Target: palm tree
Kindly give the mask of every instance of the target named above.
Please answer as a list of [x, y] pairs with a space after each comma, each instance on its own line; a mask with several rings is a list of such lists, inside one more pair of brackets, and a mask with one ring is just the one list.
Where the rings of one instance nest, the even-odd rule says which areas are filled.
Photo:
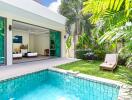
[[82, 13], [83, 3], [84, 0], [62, 0], [61, 3], [59, 11], [63, 16], [67, 17], [66, 28], [67, 33], [70, 34], [71, 34], [71, 25], [73, 24], [75, 25], [75, 29], [73, 35], [74, 46], [74, 50], [75, 52], [76, 42], [77, 44], [76, 36], [78, 36], [82, 34], [83, 33], [87, 33], [85, 34], [90, 35], [90, 31], [91, 27], [92, 27], [88, 18], [91, 16], [89, 14], [84, 16]]

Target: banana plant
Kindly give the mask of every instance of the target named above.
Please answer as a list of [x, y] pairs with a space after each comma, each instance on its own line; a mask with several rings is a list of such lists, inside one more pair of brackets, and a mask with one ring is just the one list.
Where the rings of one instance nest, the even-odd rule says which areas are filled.
[[66, 41], [66, 48], [68, 53], [68, 57], [70, 57], [70, 49], [72, 45], [72, 40], [73, 36], [71, 35], [69, 35]]

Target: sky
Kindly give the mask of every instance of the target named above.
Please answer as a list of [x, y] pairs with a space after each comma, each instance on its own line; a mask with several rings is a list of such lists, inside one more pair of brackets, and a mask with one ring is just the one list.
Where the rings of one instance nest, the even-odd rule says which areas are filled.
[[43, 5], [47, 7], [51, 10], [57, 13], [58, 13], [59, 5], [61, 4], [61, 0], [39, 0]]

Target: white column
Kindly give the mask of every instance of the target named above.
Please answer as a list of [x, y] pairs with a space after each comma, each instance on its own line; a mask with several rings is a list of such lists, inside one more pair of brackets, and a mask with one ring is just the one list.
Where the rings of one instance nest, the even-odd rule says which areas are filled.
[[65, 32], [63, 32], [65, 31], [61, 32], [61, 57], [66, 57], [66, 43], [65, 45], [66, 39], [63, 37], [65, 36]]
[[13, 26], [12, 25], [12, 19], [7, 18], [7, 65], [12, 65], [13, 60], [12, 59], [12, 30], [9, 30], [9, 25]]

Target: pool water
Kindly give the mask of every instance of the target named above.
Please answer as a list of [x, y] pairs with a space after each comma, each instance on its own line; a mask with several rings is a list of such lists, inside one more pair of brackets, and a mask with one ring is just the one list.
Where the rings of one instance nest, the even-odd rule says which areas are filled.
[[41, 86], [34, 91], [29, 93], [30, 94], [24, 95], [26, 96], [20, 97], [22, 98], [18, 100], [38, 100], [38, 96], [39, 98], [39, 100], [80, 100], [74, 95], [69, 95], [68, 93], [64, 92], [60, 89], [51, 85], [46, 84], [46, 85]]
[[3, 81], [0, 82], [0, 100], [117, 100], [118, 97], [119, 87], [115, 85], [106, 84], [89, 80], [85, 80], [80, 78], [74, 77], [71, 75], [61, 73], [53, 71], [47, 70], [43, 71], [42, 71], [26, 75], [12, 79], [7, 80]]

